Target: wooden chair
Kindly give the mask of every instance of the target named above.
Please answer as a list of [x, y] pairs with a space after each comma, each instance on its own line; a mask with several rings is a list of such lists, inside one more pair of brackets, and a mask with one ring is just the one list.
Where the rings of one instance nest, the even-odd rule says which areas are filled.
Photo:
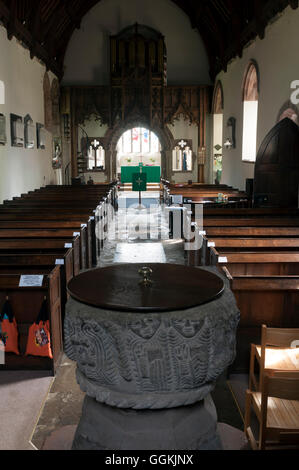
[[[254, 386], [256, 391], [260, 391], [265, 373], [271, 374], [273, 370], [294, 371], [299, 370], [299, 328], [294, 328], [290, 329], [284, 328], [269, 328], [265, 325], [262, 325], [261, 334], [261, 345], [251, 344], [249, 380], [249, 389], [252, 390]], [[255, 375], [255, 361], [257, 361], [259, 368], [259, 379], [258, 381]]]
[[[245, 433], [250, 443], [253, 450], [258, 450], [290, 448], [299, 449], [299, 371], [295, 372], [281, 372], [275, 371], [272, 376], [266, 374], [263, 381], [261, 392], [247, 390], [246, 395], [245, 420]], [[251, 427], [251, 412], [252, 408], [257, 417], [259, 424], [259, 438], [257, 443]]]

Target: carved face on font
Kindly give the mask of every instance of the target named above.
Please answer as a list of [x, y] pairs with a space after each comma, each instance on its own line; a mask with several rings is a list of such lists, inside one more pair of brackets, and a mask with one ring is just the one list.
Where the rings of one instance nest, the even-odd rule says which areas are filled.
[[174, 327], [180, 334], [186, 338], [191, 338], [195, 336], [201, 328], [202, 326], [202, 322], [197, 320], [187, 319], [174, 319], [173, 321], [173, 325]]
[[151, 339], [159, 328], [161, 323], [160, 319], [156, 318], [146, 317], [144, 317], [137, 320], [130, 322], [129, 326], [134, 333], [144, 339]]

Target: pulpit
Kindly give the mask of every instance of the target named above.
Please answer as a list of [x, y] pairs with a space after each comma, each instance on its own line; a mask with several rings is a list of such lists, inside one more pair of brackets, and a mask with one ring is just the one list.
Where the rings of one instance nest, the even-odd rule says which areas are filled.
[[82, 390], [86, 393], [82, 413], [73, 444], [73, 449], [147, 449], [221, 449], [217, 432], [217, 414], [210, 394], [219, 376], [231, 364], [235, 357], [236, 330], [239, 319], [239, 311], [227, 281], [212, 268], [193, 268], [180, 265], [152, 264], [145, 266], [138, 264], [121, 264], [87, 271], [72, 279], [68, 286], [70, 297], [66, 307], [65, 326], [65, 351], [68, 357], [77, 362], [77, 380]]

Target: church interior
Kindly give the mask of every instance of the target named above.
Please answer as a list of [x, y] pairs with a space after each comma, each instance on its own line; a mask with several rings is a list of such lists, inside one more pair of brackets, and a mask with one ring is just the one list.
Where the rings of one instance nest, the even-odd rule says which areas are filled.
[[295, 47], [299, 40], [299, 12], [297, 0], [57, 0], [0, 0], [0, 417], [0, 450], [72, 450], [243, 451], [299, 449], [299, 69]]

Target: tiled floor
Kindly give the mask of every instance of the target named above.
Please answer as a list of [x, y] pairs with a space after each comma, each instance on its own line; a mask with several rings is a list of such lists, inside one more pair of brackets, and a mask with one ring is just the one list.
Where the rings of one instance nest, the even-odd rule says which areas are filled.
[[99, 259], [98, 266], [102, 267], [116, 263], [126, 263], [147, 262], [185, 264], [184, 249], [184, 245], [182, 240], [169, 240], [169, 226], [167, 216], [164, 212], [163, 207], [159, 203], [159, 193], [143, 193], [142, 205], [148, 207], [139, 208], [138, 193], [123, 192], [119, 194], [118, 206], [118, 210], [115, 216], [114, 222], [110, 225], [110, 229], [103, 249]]
[[35, 450], [30, 441], [32, 431], [39, 417], [39, 413], [45, 399], [53, 382], [53, 378], [40, 371], [1, 371], [0, 376], [0, 415], [1, 419], [0, 430], [0, 450]]

